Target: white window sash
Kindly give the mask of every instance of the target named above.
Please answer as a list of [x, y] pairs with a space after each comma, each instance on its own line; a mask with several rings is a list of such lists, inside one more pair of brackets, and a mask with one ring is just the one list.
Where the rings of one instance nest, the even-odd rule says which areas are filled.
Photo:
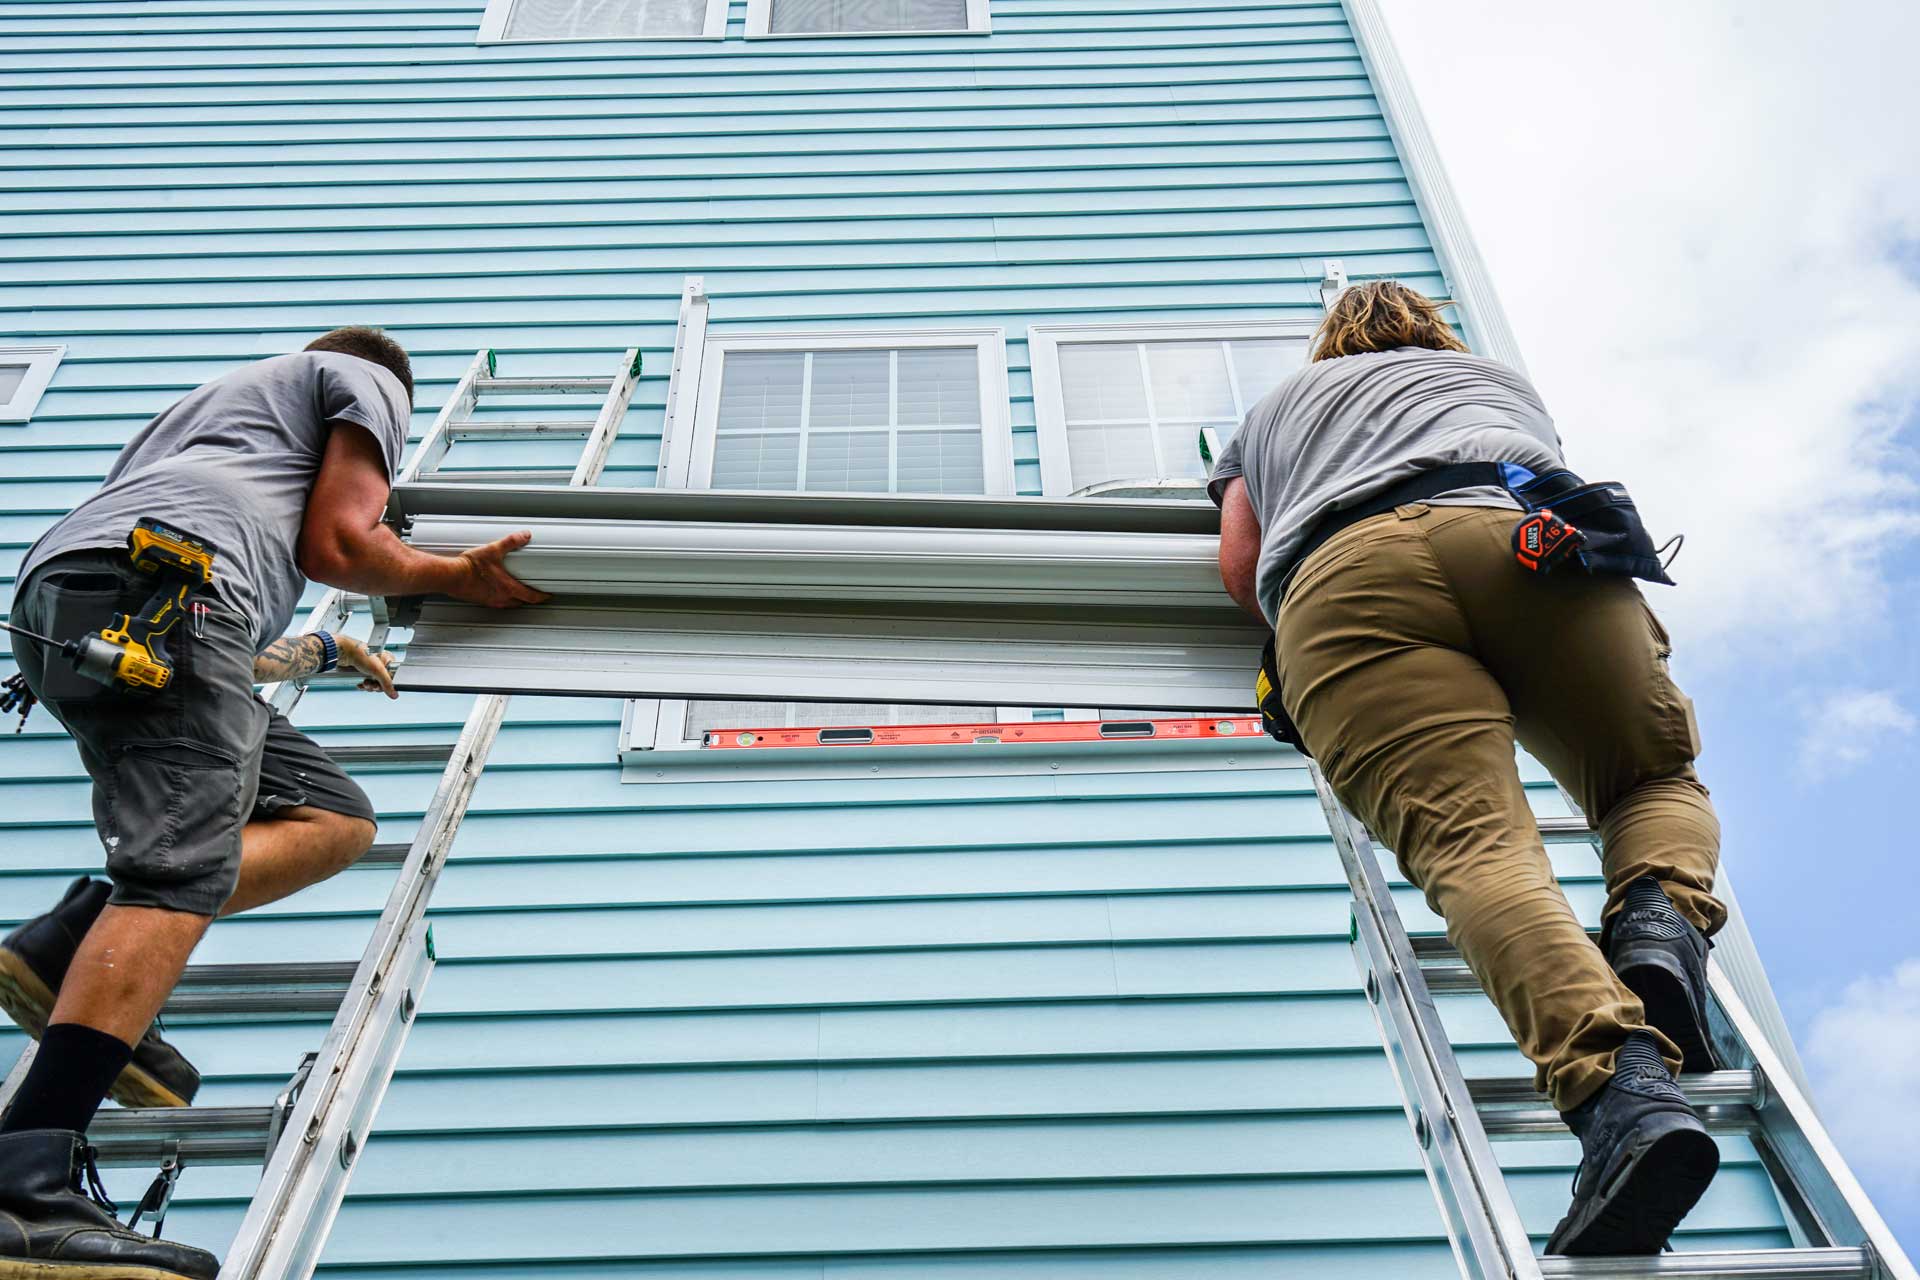
[[[973, 347], [976, 353], [980, 407], [984, 491], [987, 496], [1010, 496], [1015, 490], [1004, 331], [998, 330], [916, 330], [896, 331], [706, 335], [699, 362], [700, 382], [691, 431], [672, 430], [664, 466], [671, 485], [700, 489], [711, 487], [720, 403], [727, 355], [734, 353], [857, 350]], [[898, 438], [917, 429], [897, 424], [897, 404], [890, 404], [890, 466], [897, 466]], [[803, 387], [801, 449], [798, 477], [805, 476], [806, 416], [810, 411], [810, 387]], [[890, 379], [891, 394], [897, 394], [897, 377]]]
[[480, 23], [476, 43], [481, 45], [498, 44], [595, 43], [650, 41], [721, 40], [725, 38], [730, 0], [706, 0], [703, 31], [689, 35], [639, 35], [564, 37], [507, 37], [506, 30], [512, 9], [517, 0], [488, 0]]
[[[1074, 493], [1059, 356], [1060, 346], [1085, 343], [1148, 344], [1167, 342], [1232, 342], [1250, 340], [1280, 340], [1305, 344], [1319, 324], [1315, 319], [1273, 321], [1122, 324], [1090, 326], [1037, 325], [1030, 328], [1028, 337], [1043, 495], [1057, 497]], [[1212, 419], [1155, 417], [1147, 355], [1142, 344], [1138, 349], [1146, 398], [1141, 418], [1125, 420], [1128, 424], [1147, 423], [1156, 463], [1167, 473], [1160, 437], [1161, 426], [1210, 425]], [[1225, 349], [1237, 417], [1242, 417], [1263, 392], [1242, 388], [1229, 344]], [[1125, 479], [1161, 477], [1115, 477]]]
[[67, 350], [64, 345], [44, 344], [0, 344], [0, 364], [11, 365], [24, 364], [26, 368], [21, 383], [0, 402], [0, 423], [28, 423], [40, 400], [50, 383]]
[[829, 39], [971, 35], [982, 36], [991, 34], [990, 0], [967, 0], [967, 26], [962, 29], [921, 30], [884, 30], [849, 32], [776, 32], [771, 29], [773, 4], [779, 0], [749, 0], [746, 33], [749, 39]]

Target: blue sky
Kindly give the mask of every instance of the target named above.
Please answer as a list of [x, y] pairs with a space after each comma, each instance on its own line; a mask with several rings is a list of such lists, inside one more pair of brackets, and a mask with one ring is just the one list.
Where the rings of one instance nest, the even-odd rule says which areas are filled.
[[1630, 483], [1657, 533], [1687, 532], [1677, 587], [1648, 593], [1676, 636], [1675, 671], [1697, 702], [1707, 749], [1700, 767], [1722, 810], [1726, 861], [1831, 1130], [1911, 1253], [1920, 1244], [1920, 855], [1910, 815], [1920, 760], [1920, 328], [1920, 170], [1910, 159], [1920, 122], [1920, 82], [1905, 63], [1920, 42], [1920, 8], [1907, 0], [1855, 0], [1841, 22], [1780, 0], [1621, 0], [1606, 6], [1531, 5], [1515, 0], [1381, 0], [1533, 375], [1557, 418], [1576, 469]]

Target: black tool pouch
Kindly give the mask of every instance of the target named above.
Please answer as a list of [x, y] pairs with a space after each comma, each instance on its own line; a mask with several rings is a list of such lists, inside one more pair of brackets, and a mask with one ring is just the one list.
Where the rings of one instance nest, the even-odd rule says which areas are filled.
[[[1616, 482], [1586, 483], [1571, 471], [1557, 470], [1509, 486], [1511, 493], [1531, 511], [1548, 509], [1584, 535], [1584, 541], [1571, 558], [1589, 573], [1623, 574], [1666, 585], [1675, 585], [1635, 506], [1624, 486]], [[1677, 547], [1678, 538], [1667, 545]]]
[[1302, 755], [1312, 756], [1305, 746], [1298, 729], [1288, 714], [1282, 702], [1276, 638], [1269, 636], [1263, 650], [1259, 672], [1256, 678], [1256, 696], [1263, 728], [1271, 737], [1300, 751]]

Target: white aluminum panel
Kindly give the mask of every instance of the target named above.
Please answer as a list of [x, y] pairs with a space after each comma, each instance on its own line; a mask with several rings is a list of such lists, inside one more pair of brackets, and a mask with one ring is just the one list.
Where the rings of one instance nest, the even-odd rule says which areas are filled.
[[557, 595], [968, 601], [990, 606], [1021, 602], [1057, 606], [1092, 603], [1232, 609], [1217, 574], [1217, 537], [1199, 534], [823, 525], [454, 517], [424, 517], [416, 521], [409, 542], [423, 550], [449, 555], [523, 529], [533, 531], [533, 543], [510, 557], [507, 565], [521, 580]]
[[978, 705], [1060, 703], [1179, 710], [1253, 707], [1252, 687], [1263, 630], [1233, 608], [1126, 608], [1080, 604], [993, 606], [939, 603], [637, 598], [613, 602], [575, 597], [507, 613], [453, 604], [429, 604], [419, 619], [398, 677], [404, 690], [476, 690], [628, 697], [862, 701]]

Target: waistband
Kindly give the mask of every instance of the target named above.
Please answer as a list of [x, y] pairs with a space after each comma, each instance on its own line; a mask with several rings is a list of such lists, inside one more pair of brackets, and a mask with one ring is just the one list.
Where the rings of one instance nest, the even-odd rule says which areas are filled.
[[1338, 509], [1323, 517], [1302, 542], [1281, 577], [1276, 598], [1283, 602], [1293, 578], [1311, 555], [1347, 528], [1410, 503], [1416, 503], [1462, 489], [1481, 487], [1507, 488], [1503, 464], [1487, 462], [1457, 464], [1418, 473], [1350, 507]]

